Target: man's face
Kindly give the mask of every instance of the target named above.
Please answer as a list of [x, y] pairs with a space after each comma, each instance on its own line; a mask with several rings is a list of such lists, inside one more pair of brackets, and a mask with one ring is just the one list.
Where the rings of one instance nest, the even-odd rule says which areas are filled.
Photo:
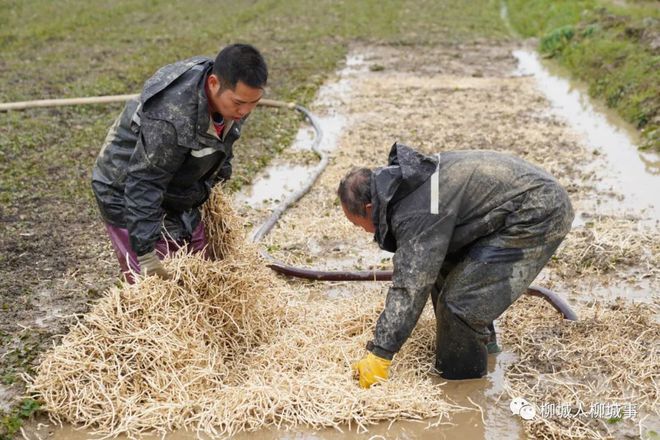
[[238, 82], [233, 90], [229, 88], [222, 89], [220, 80], [213, 74], [209, 76], [209, 99], [214, 109], [221, 114], [225, 121], [233, 120], [237, 121], [241, 119], [252, 111], [264, 93], [263, 89], [251, 87], [240, 81]]
[[361, 216], [350, 213], [342, 203], [342, 209], [345, 215], [350, 222], [356, 226], [361, 227], [367, 232], [374, 233], [376, 229], [374, 224], [372, 220], [372, 204], [370, 203], [365, 205], [366, 216]]

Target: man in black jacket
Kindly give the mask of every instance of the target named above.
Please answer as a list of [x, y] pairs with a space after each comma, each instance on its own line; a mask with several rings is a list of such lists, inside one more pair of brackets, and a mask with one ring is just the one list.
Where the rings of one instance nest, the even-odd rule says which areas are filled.
[[486, 375], [488, 344], [494, 337], [493, 320], [502, 314], [528, 287], [553, 254], [571, 227], [573, 212], [567, 193], [554, 178], [542, 170], [518, 158], [490, 151], [453, 151], [427, 157], [401, 144], [395, 144], [390, 151], [388, 166], [372, 170], [365, 168], [353, 170], [341, 181], [338, 192], [344, 213], [352, 223], [372, 233], [381, 248], [395, 253], [393, 280], [366, 356], [355, 365], [361, 386], [367, 388], [377, 382], [388, 378], [391, 361], [413, 330], [430, 295], [437, 318], [436, 368], [445, 379], [477, 378]]
[[138, 99], [129, 101], [109, 132], [93, 169], [92, 187], [108, 232], [126, 279], [132, 283], [134, 273], [155, 274], [165, 279], [169, 277], [160, 260], [165, 254], [189, 244], [193, 251], [202, 251], [206, 243], [199, 207], [208, 199], [211, 189], [216, 183], [230, 178], [234, 142], [239, 138], [242, 124], [262, 97], [268, 76], [266, 63], [260, 53], [251, 45], [235, 44], [224, 48], [214, 60], [204, 57], [196, 57], [162, 67], [147, 81]]

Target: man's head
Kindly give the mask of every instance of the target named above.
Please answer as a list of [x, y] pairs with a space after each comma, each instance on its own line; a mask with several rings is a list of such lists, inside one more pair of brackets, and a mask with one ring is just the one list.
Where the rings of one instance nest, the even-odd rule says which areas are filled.
[[215, 60], [212, 73], [208, 78], [209, 100], [213, 108], [222, 115], [225, 120], [239, 120], [252, 111], [262, 97], [267, 80], [268, 74], [267, 66], [262, 56], [257, 49], [250, 45], [244, 44], [233, 44], [221, 50]]
[[338, 192], [342, 207], [344, 213], [350, 222], [357, 226], [362, 227], [366, 232], [374, 233], [376, 229], [372, 219], [371, 183], [372, 175], [372, 171], [367, 168], [353, 168], [340, 182]]

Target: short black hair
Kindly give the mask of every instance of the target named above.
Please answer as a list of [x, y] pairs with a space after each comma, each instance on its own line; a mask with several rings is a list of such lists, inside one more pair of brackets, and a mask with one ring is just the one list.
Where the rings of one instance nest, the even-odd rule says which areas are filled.
[[233, 90], [240, 81], [253, 88], [264, 88], [267, 82], [268, 74], [268, 69], [265, 60], [257, 49], [251, 45], [247, 44], [232, 44], [222, 49], [217, 56], [213, 68], [213, 72], [220, 80], [222, 88], [229, 88]]
[[341, 179], [337, 192], [341, 202], [349, 213], [362, 217], [367, 215], [365, 205], [371, 202], [371, 190], [372, 170], [368, 168], [354, 168], [347, 173], [345, 177]]

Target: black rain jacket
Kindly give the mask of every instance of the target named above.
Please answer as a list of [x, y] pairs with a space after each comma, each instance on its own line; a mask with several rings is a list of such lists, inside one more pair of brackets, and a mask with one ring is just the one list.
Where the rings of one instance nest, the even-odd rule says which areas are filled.
[[374, 170], [371, 186], [373, 210], [373, 221], [376, 226], [375, 239], [382, 249], [395, 253], [393, 260], [394, 268], [392, 284], [388, 292], [385, 307], [377, 322], [374, 338], [369, 347], [375, 354], [389, 358], [400, 349], [411, 333], [420, 316], [446, 257], [456, 253], [461, 253], [482, 237], [505, 233], [508, 247], [513, 243], [522, 248], [563, 237], [570, 228], [570, 220], [574, 217], [567, 193], [554, 178], [544, 171], [518, 158], [497, 152], [476, 150], [443, 152], [434, 156], [423, 155], [404, 145], [394, 144], [389, 155], [388, 166]]
[[92, 187], [102, 215], [107, 223], [128, 229], [132, 248], [139, 255], [151, 252], [160, 237], [162, 226], [174, 240], [188, 239], [202, 218], [198, 208], [207, 200], [214, 183], [231, 178], [232, 145], [239, 137], [243, 121], [226, 124], [222, 138], [217, 135], [210, 118], [204, 83], [213, 66], [213, 61], [205, 57], [194, 57], [161, 68], [146, 82], [139, 98], [128, 102], [123, 111], [109, 131], [92, 173]]

